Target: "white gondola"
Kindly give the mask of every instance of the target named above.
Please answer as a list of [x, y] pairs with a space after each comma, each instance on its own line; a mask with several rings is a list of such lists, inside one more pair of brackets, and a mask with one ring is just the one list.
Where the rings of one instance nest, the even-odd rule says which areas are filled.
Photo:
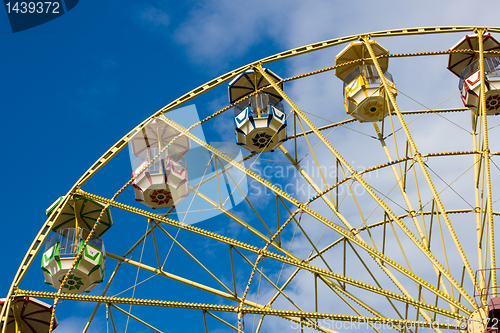
[[[365, 44], [358, 42], [354, 42], [349, 45], [336, 56], [336, 65], [352, 62], [354, 63], [336, 68], [336, 75], [344, 82], [343, 89], [346, 112], [361, 122], [373, 122], [380, 121], [395, 109], [388, 101], [384, 87], [382, 83], [381, 78], [370, 56]], [[388, 65], [388, 57], [379, 58], [380, 67], [391, 92], [395, 95], [397, 94], [397, 89], [391, 74], [387, 71]], [[390, 53], [380, 45], [374, 41], [369, 42], [376, 56], [385, 56]], [[361, 62], [355, 61], [361, 59]]]
[[[459, 88], [464, 105], [476, 113], [480, 102], [479, 98], [481, 86], [481, 72], [479, 68], [479, 59], [477, 51], [479, 50], [477, 35], [467, 35], [450, 49], [452, 50], [462, 50], [464, 52], [450, 53], [448, 64], [448, 69], [456, 75], [460, 77], [459, 84]], [[500, 114], [500, 57], [495, 54], [487, 54], [484, 55], [485, 92], [486, 115], [492, 115]], [[488, 33], [483, 35], [483, 47], [484, 51], [496, 51], [500, 50], [500, 43]]]
[[[180, 133], [160, 118], [156, 118], [150, 123], [137, 135], [132, 139], [131, 146], [131, 152], [134, 180], [132, 184], [135, 191], [135, 200], [140, 202], [154, 209], [161, 208], [168, 208], [174, 206], [178, 200], [189, 195], [189, 187], [186, 161], [183, 155], [189, 151], [190, 147], [190, 142], [188, 138], [184, 136], [177, 137], [174, 142], [170, 142]], [[168, 143], [169, 145], [167, 149], [162, 150]]]
[[[281, 102], [282, 98], [276, 90], [270, 88], [253, 96], [249, 99], [236, 105], [234, 109], [235, 113], [235, 124], [236, 140], [237, 144], [252, 152], [272, 152], [286, 140], [286, 118], [283, 105]], [[233, 103], [245, 96], [270, 84], [264, 76], [259, 73], [252, 70], [246, 72], [232, 80], [229, 84], [229, 95], [230, 103]], [[281, 81], [281, 78], [268, 69], [264, 69], [275, 82]], [[280, 89], [284, 86], [280, 82]]]
[[[112, 226], [113, 222], [109, 207], [107, 208], [101, 203], [87, 198], [75, 196], [69, 199], [67, 203], [62, 209], [52, 226], [52, 230], [56, 233], [46, 241], [41, 267], [44, 273], [45, 282], [58, 290], [66, 273], [71, 270], [70, 274], [63, 287], [62, 291], [72, 293], [87, 292], [103, 281], [105, 269], [105, 254], [103, 241], [100, 237]], [[60, 197], [45, 211], [48, 217], [64, 198]], [[77, 252], [83, 248], [82, 255], [72, 269]], [[84, 248], [84, 242], [92, 229], [95, 231]], [[95, 224], [100, 215], [99, 224]]]
[[[105, 252], [103, 240], [96, 236], [92, 236], [85, 247], [84, 242], [90, 232], [82, 228], [68, 228], [66, 229], [60, 229], [46, 242], [45, 249], [42, 258], [42, 263], [41, 267], [44, 273], [45, 283], [57, 289], [59, 289], [65, 275], [71, 270], [70, 274], [63, 285], [62, 292], [73, 293], [87, 292], [103, 281], [105, 269]], [[76, 256], [77, 252], [84, 247], [80, 259], [76, 263], [73, 269], [71, 269]]]
[[180, 198], [187, 197], [189, 193], [188, 178], [185, 158], [182, 156], [175, 159], [168, 156], [166, 153], [162, 154], [146, 168], [144, 168], [151, 160], [155, 155], [156, 150], [152, 149], [147, 151], [149, 156], [135, 169], [134, 174], [137, 177], [132, 184], [135, 190], [135, 199], [140, 202], [152, 208], [168, 208], [173, 206]]

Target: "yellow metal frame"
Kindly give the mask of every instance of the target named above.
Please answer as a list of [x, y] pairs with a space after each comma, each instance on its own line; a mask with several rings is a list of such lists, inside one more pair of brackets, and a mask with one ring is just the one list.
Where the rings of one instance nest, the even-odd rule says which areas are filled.
[[[205, 330], [209, 331], [208, 315], [232, 329], [241, 333], [242, 329], [217, 316], [213, 312], [233, 312], [241, 318], [244, 314], [262, 314], [256, 330], [261, 329], [264, 316], [277, 316], [323, 332], [332, 332], [327, 328], [318, 325], [318, 319], [365, 322], [378, 332], [374, 324], [381, 322], [403, 325], [416, 324], [438, 331], [455, 327], [438, 320], [443, 317], [459, 321], [467, 318], [477, 305], [467, 291], [464, 283], [471, 283], [480, 288], [486, 288], [484, 282], [475, 280], [474, 271], [455, 231], [449, 214], [474, 214], [477, 228], [477, 269], [496, 268], [494, 224], [493, 198], [490, 160], [500, 152], [490, 152], [485, 102], [484, 54], [482, 39], [486, 32], [500, 33], [500, 27], [455, 27], [435, 27], [389, 30], [333, 39], [300, 47], [262, 59], [215, 78], [170, 103], [137, 126], [114, 145], [93, 164], [67, 193], [45, 222], [27, 252], [15, 276], [0, 314], [1, 333], [5, 333], [7, 320], [14, 298], [23, 296], [95, 302], [97, 306], [84, 331], [88, 329], [100, 303], [105, 303], [114, 331], [116, 331], [112, 308], [140, 322], [155, 331], [159, 330], [131, 313], [119, 308], [116, 304], [129, 304], [202, 310]], [[272, 86], [293, 110], [294, 132], [289, 138], [295, 141], [295, 157], [280, 145], [280, 151], [314, 191], [315, 195], [304, 204], [243, 165], [241, 161], [235, 161], [192, 134], [191, 129], [204, 123], [231, 109], [233, 105], [229, 105], [189, 128], [185, 128], [168, 119], [163, 119], [181, 133], [210, 152], [216, 166], [216, 174], [198, 184], [190, 184], [192, 192], [265, 242], [267, 246], [261, 248], [153, 213], [119, 203], [115, 197], [132, 182], [130, 180], [111, 200], [81, 190], [82, 186], [123, 149], [136, 134], [155, 117], [159, 117], [250, 69], [260, 72], [271, 84], [252, 95]], [[223, 300], [233, 302], [233, 306], [108, 297], [106, 293], [118, 270], [117, 265], [102, 295], [96, 296], [19, 290], [20, 284], [65, 205], [76, 195], [84, 196], [148, 219], [151, 227], [125, 255], [106, 254], [109, 258], [188, 285], [218, 296]], [[473, 151], [420, 153], [403, 117], [410, 114], [428, 114], [467, 111], [463, 108], [404, 111], [400, 110], [395, 98], [396, 93], [385, 79], [370, 42], [374, 38], [415, 35], [477, 32], [479, 43], [479, 67], [481, 71], [480, 103], [477, 114], [472, 116]], [[317, 127], [307, 116], [263, 70], [264, 64], [359, 40], [364, 43], [380, 75], [386, 103], [395, 110], [382, 124], [382, 128], [373, 122], [374, 129], [388, 162], [357, 171], [323, 134], [324, 130], [339, 128], [356, 120], [352, 119]], [[212, 198], [203, 194], [203, 185], [214, 178], [219, 185], [219, 176], [230, 168], [235, 168], [275, 194], [277, 211], [282, 204], [290, 216], [283, 224], [270, 223], [246, 197], [246, 203], [267, 231], [269, 237], [225, 208], [223, 197]], [[473, 156], [475, 205], [474, 209], [448, 210], [444, 205], [429, 173], [427, 158], [459, 155]], [[163, 227], [165, 224], [227, 244], [230, 252], [233, 290], [229, 287]], [[159, 234], [166, 236], [214, 279], [224, 291], [167, 272], [163, 269], [157, 245]], [[256, 272], [274, 288], [276, 294], [266, 305], [246, 300], [246, 292], [238, 297], [233, 255], [233, 249], [253, 270], [248, 285]], [[389, 168], [394, 177], [395, 186], [401, 194], [408, 213], [397, 215], [390, 207], [385, 197], [381, 197], [362, 175]], [[314, 312], [308, 311], [285, 290], [300, 271], [309, 272], [314, 279]], [[406, 256], [404, 243], [399, 239], [402, 234], [428, 259], [436, 275], [437, 283], [427, 282], [413, 271], [411, 259]], [[281, 232], [295, 223], [313, 250], [308, 258], [300, 258], [284, 247]], [[323, 283], [356, 314], [318, 313], [318, 283]], [[339, 237], [321, 250], [296, 215], [300, 212], [321, 223]], [[322, 172], [309, 136], [313, 136], [330, 151], [337, 161], [336, 179], [329, 179]], [[257, 264], [263, 258], [268, 258], [284, 265], [296, 267], [294, 273], [281, 285], [259, 269]], [[375, 223], [368, 224], [363, 207], [352, 188], [354, 182], [360, 185], [384, 213], [384, 218]], [[150, 235], [153, 240], [158, 267], [153, 267], [127, 258], [128, 254]], [[347, 184], [363, 225], [356, 229], [340, 208], [342, 203], [337, 191], [341, 184]], [[298, 155], [297, 140], [304, 137], [307, 145], [321, 176], [318, 185], [301, 165]], [[348, 289], [363, 290], [370, 295], [381, 295], [400, 317], [395, 319], [387, 318], [383, 313], [387, 310], [374, 308], [357, 293], [351, 293]], [[373, 280], [373, 285], [347, 276], [347, 255], [350, 250]], [[392, 232], [405, 258], [406, 267], [391, 259], [386, 250], [386, 232]], [[341, 274], [332, 269], [324, 254], [343, 243], [343, 268]], [[448, 254], [451, 250], [458, 251], [463, 269], [462, 277], [452, 276]], [[444, 266], [430, 247], [433, 230], [439, 233], [446, 265]], [[402, 154], [398, 148], [393, 117], [397, 118], [406, 138], [406, 154]], [[344, 226], [336, 224], [332, 219], [320, 214], [311, 207], [320, 197], [329, 210]], [[392, 156], [383, 135], [385, 122], [390, 124], [397, 156]], [[407, 178], [413, 174], [418, 195], [418, 205], [413, 204], [407, 193]], [[345, 63], [286, 78], [281, 82], [287, 82], [333, 70]], [[270, 306], [279, 297], [283, 297], [295, 307], [295, 311], [274, 309]], [[397, 54], [388, 57], [410, 57], [454, 53], [450, 50], [444, 51]], [[372, 267], [373, 263], [401, 293], [396, 293], [382, 283]], [[433, 199], [431, 211], [426, 210], [419, 193], [425, 190], [431, 191]], [[380, 226], [385, 229], [381, 247], [371, 231]], [[250, 261], [241, 250], [258, 255], [257, 262]], [[454, 249], [446, 249], [444, 236], [452, 238]], [[409, 307], [413, 307], [417, 315], [416, 321], [408, 318]], [[491, 285], [497, 286], [496, 270], [491, 270]], [[412, 221], [416, 234], [405, 223], [405, 217]], [[415, 284], [418, 296], [409, 291], [410, 284]], [[259, 158], [259, 154], [252, 154], [244, 159]], [[321, 264], [313, 265], [311, 260], [321, 259]], [[372, 313], [373, 317], [363, 316], [361, 311]], [[423, 177], [425, 184], [418, 184], [418, 177]], [[405, 314], [401, 310], [400, 303], [406, 305]], [[227, 173], [240, 192], [238, 183]], [[302, 131], [297, 133], [297, 123]]]

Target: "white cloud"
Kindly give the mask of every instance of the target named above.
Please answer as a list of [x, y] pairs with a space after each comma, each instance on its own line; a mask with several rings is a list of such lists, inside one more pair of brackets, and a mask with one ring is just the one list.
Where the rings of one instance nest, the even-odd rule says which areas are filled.
[[168, 26], [170, 21], [170, 19], [168, 15], [161, 9], [151, 5], [150, 5], [143, 9], [140, 14], [140, 18], [145, 21], [148, 22], [157, 27], [160, 26]]
[[279, 2], [269, 2], [261, 0], [250, 2], [224, 0], [204, 2], [189, 12], [187, 19], [175, 30], [175, 38], [178, 43], [184, 46], [192, 61], [198, 64], [210, 62], [215, 65], [221, 65], [230, 60], [241, 57], [255, 45], [267, 40], [270, 36], [276, 37], [281, 30], [279, 25], [281, 21], [280, 16], [284, 8]]
[[[425, 1], [413, 2], [385, 1], [378, 2], [364, 1], [345, 3], [326, 1], [278, 1], [272, 2], [256, 1], [247, 3], [225, 0], [217, 2], [205, 2], [188, 13], [187, 20], [176, 29], [175, 38], [196, 65], [215, 66], [226, 66], [262, 45], [272, 43], [282, 50], [327, 39], [379, 30], [439, 25], [495, 25], [497, 20], [496, 10], [486, 10], [480, 15], [471, 15], [469, 1]], [[460, 107], [461, 103], [457, 95], [457, 79], [446, 70], [446, 56], [391, 59], [390, 70], [400, 91], [397, 101], [403, 110], [422, 109], [444, 103], [440, 107], [449, 106]], [[286, 84], [286, 91], [300, 108], [332, 121], [339, 121], [346, 118], [342, 97], [342, 82], [331, 72]], [[471, 136], [441, 117], [428, 115], [408, 125], [414, 139], [421, 153], [471, 149]], [[388, 162], [378, 141], [340, 127], [328, 138], [358, 171], [365, 167]], [[393, 53], [438, 50], [446, 50], [461, 38], [462, 34], [385, 38], [377, 40]], [[333, 65], [342, 46], [287, 60], [278, 75], [285, 77]], [[386, 202], [398, 214], [405, 213], [406, 207], [398, 187], [392, 189], [397, 182], [390, 169], [380, 170], [380, 177], [367, 178], [368, 182], [387, 196]], [[476, 267], [474, 243], [467, 235], [475, 231], [475, 218], [473, 214], [450, 217], [474, 267]], [[436, 279], [428, 261], [410, 242], [407, 237], [398, 231], [415, 272], [434, 284]], [[455, 159], [440, 158], [436, 163], [432, 158], [428, 164], [450, 184], [471, 165], [471, 157], [468, 164]], [[285, 291], [307, 309], [311, 311], [311, 274], [303, 273]], [[360, 227], [363, 223], [353, 198], [347, 196], [340, 210], [354, 227]], [[468, 202], [474, 202], [470, 171], [451, 186], [459, 193], [463, 193]], [[453, 275], [457, 277], [461, 262], [449, 236], [444, 232]], [[291, 252], [304, 259], [312, 249], [305, 237], [297, 237]], [[441, 196], [446, 207], [469, 207], [450, 189], [442, 192]], [[373, 199], [365, 193], [358, 197], [360, 209], [366, 219], [376, 206]], [[303, 218], [309, 234], [316, 241], [325, 227], [308, 216]], [[387, 242], [390, 257], [404, 265], [405, 259], [400, 253], [397, 239], [393, 234]], [[353, 263], [350, 273], [360, 280], [373, 284], [359, 261], [352, 255]], [[323, 309], [335, 309], [330, 312], [353, 313], [335, 297], [323, 302]], [[322, 165], [335, 165], [335, 157], [321, 144], [316, 151]], [[417, 167], [418, 180], [423, 204], [428, 203], [431, 195]], [[414, 182], [410, 178], [407, 191], [414, 207], [418, 209], [419, 200]], [[354, 130], [375, 136], [373, 125], [355, 123], [348, 126]], [[462, 125], [470, 127], [469, 114], [444, 116]], [[284, 327], [282, 320], [266, 320], [265, 333]], [[444, 258], [436, 231], [432, 251], [444, 263]], [[383, 279], [386, 289], [398, 291], [379, 269], [375, 267], [376, 276]], [[313, 208], [325, 216], [332, 216], [331, 210], [316, 201]], [[228, 122], [221, 122], [224, 126], [219, 129], [225, 138], [233, 134]], [[499, 7], [496, 1], [482, 1], [478, 7], [493, 9]], [[262, 288], [260, 299], [271, 299], [272, 286]], [[443, 191], [446, 185], [431, 173], [431, 177], [438, 191]], [[340, 260], [332, 254], [343, 255], [336, 249], [326, 255], [338, 267]], [[415, 298], [415, 285], [398, 275]], [[280, 298], [273, 308], [290, 308], [290, 304]], [[362, 293], [363, 299], [379, 304], [375, 296]], [[368, 222], [373, 224], [382, 214], [379, 208]], [[411, 220], [407, 218], [403, 220], [416, 235], [418, 233]], [[374, 230], [377, 246], [381, 245], [380, 228]], [[308, 149], [303, 139], [298, 154], [303, 156]], [[390, 137], [388, 141], [393, 160], [397, 157]], [[399, 144], [404, 145], [404, 134], [401, 130], [397, 136]], [[311, 154], [302, 163], [313, 162]], [[293, 269], [287, 267], [284, 276], [288, 276]], [[321, 177], [315, 175], [314, 180], [321, 184]], [[256, 298], [256, 293], [248, 295], [251, 300]], [[303, 195], [299, 200], [306, 200], [309, 196]], [[363, 236], [368, 243], [369, 237], [363, 232]], [[313, 264], [323, 266], [318, 259]], [[493, 124], [499, 123], [495, 118], [491, 118]], [[318, 141], [310, 136], [313, 145]], [[335, 217], [332, 222], [342, 224]], [[332, 294], [323, 287], [322, 292]], [[396, 128], [400, 127], [394, 118]], [[431, 210], [428, 204], [424, 210]], [[334, 180], [328, 179], [329, 186]], [[398, 151], [403, 154], [401, 145]]]
[[[331, 38], [381, 30], [422, 26], [465, 25], [481, 25], [496, 24], [496, 16], [493, 11], [486, 12], [479, 16], [472, 16], [466, 9], [469, 1], [447, 1], [437, 2], [429, 0], [414, 2], [382, 1], [377, 3], [370, 1], [358, 1], [347, 4], [336, 1], [319, 0], [310, 2], [296, 1], [276, 1], [270, 2], [262, 0], [247, 2], [225, 0], [223, 1], [208, 1], [195, 7], [189, 12], [186, 20], [175, 30], [176, 41], [185, 47], [193, 62], [203, 64], [219, 65], [241, 57], [252, 48], [263, 43], [272, 43], [283, 50]], [[483, 1], [483, 8], [492, 8], [498, 5], [493, 1]]]

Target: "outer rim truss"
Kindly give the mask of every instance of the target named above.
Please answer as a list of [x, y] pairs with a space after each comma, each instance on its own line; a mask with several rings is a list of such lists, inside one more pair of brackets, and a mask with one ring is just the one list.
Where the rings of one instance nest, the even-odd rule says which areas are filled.
[[[96, 196], [80, 191], [81, 186], [127, 145], [131, 138], [153, 118], [168, 112], [217, 86], [226, 82], [247, 70], [255, 67], [261, 69], [261, 65], [349, 42], [378, 37], [460, 32], [479, 32], [480, 37], [485, 32], [500, 32], [500, 28], [490, 27], [434, 27], [388, 30], [333, 39], [300, 47], [265, 58], [234, 70], [204, 84], [170, 103], [137, 126], [114, 145], [93, 164], [67, 193], [42, 227], [28, 251], [17, 272], [7, 296], [7, 301], [0, 314], [0, 319], [4, 324], [1, 333], [5, 332], [7, 313], [12, 297], [25, 296], [52, 297], [54, 293], [46, 293], [22, 291], [17, 289], [27, 270], [47, 238], [52, 226], [71, 196], [76, 194], [91, 197]], [[266, 181], [201, 141], [199, 143], [220, 158], [259, 182], [293, 205], [338, 232], [341, 236], [362, 248], [380, 262], [381, 266], [388, 265], [469, 315], [470, 310], [409, 271], [369, 246], [358, 237], [358, 232], [387, 222], [379, 222], [370, 226], [347, 232]], [[215, 234], [143, 211], [110, 201], [109, 204], [158, 221], [176, 224], [180, 227], [226, 243], [230, 245], [248, 250], [310, 271], [321, 276], [356, 285], [352, 279], [307, 264], [282, 249], [273, 242], [271, 244], [288, 256], [279, 255]], [[366, 320], [372, 322], [381, 318], [372, 319], [360, 316], [352, 316], [266, 309], [252, 308], [239, 308], [241, 312], [280, 316], [297, 321], [303, 318], [326, 318], [338, 320]], [[465, 152], [431, 153], [426, 156], [457, 155], [472, 154], [481, 156], [486, 167], [488, 202], [492, 202], [489, 162], [491, 156], [499, 153], [489, 153], [486, 116], [482, 115], [484, 149]], [[464, 317], [440, 308], [427, 305], [423, 302], [402, 296], [388, 293], [386, 296], [457, 319], [463, 319]], [[87, 300], [112, 304], [142, 304], [140, 300], [128, 300], [122, 302], [104, 297], [84, 296], [80, 298], [73, 295], [58, 294], [57, 298]], [[414, 154], [362, 171], [367, 172], [412, 159], [416, 159], [426, 175], [422, 156], [414, 146]], [[353, 121], [349, 120], [339, 123], [333, 124], [317, 129], [310, 123], [311, 130], [296, 134], [295, 138], [314, 133], [321, 138], [320, 130], [338, 126]], [[400, 112], [394, 99], [388, 96], [396, 108], [396, 114], [405, 128], [402, 114], [409, 113], [462, 111], [462, 108], [443, 110]], [[167, 305], [175, 307], [197, 308], [206, 311], [237, 311], [219, 306], [193, 307], [176, 304], [179, 306]], [[497, 214], [489, 203], [484, 210], [479, 207], [479, 212], [487, 214], [491, 231], [493, 227], [493, 216]], [[353, 178], [370, 189], [355, 170], [349, 169], [348, 165], [344, 164], [350, 173], [341, 183]], [[495, 266], [495, 255], [493, 234], [490, 230], [490, 249], [491, 265]], [[440, 206], [440, 210], [453, 235], [453, 228], [447, 218], [447, 213], [455, 213]], [[481, 78], [481, 109], [485, 110], [484, 87], [484, 74]], [[383, 319], [396, 324], [417, 323], [404, 319]], [[170, 124], [195, 141], [190, 132], [174, 123]], [[315, 196], [311, 201], [321, 196], [322, 198], [340, 182]], [[436, 261], [437, 267], [445, 277], [450, 272]], [[458, 292], [463, 288], [449, 275], [450, 281]], [[395, 222], [405, 216], [397, 216], [389, 210], [388, 212]], [[378, 292], [376, 287], [364, 284], [364, 288], [373, 292]], [[294, 112], [307, 122], [306, 118], [296, 106]], [[465, 291], [461, 295], [472, 305], [472, 300]], [[482, 43], [480, 43], [481, 68], [483, 68], [483, 61]], [[170, 303], [162, 301], [152, 301], [151, 305], [165, 304]], [[129, 260], [109, 254], [112, 258], [124, 261]], [[215, 114], [224, 112], [233, 106], [230, 105]], [[441, 322], [439, 328], [451, 328]], [[423, 326], [429, 327], [433, 325], [428, 321]], [[373, 60], [377, 65], [377, 58], [372, 54]], [[435, 201], [440, 205], [438, 193]], [[210, 115], [202, 123], [214, 117]], [[467, 271], [471, 274], [471, 268], [467, 266]], [[496, 274], [492, 277], [496, 285]], [[407, 135], [411, 143], [411, 137], [408, 131]], [[421, 212], [422, 215], [433, 213]], [[271, 84], [275, 86], [274, 81], [270, 80]], [[428, 185], [433, 188], [432, 181]], [[290, 99], [289, 103], [294, 106]]]

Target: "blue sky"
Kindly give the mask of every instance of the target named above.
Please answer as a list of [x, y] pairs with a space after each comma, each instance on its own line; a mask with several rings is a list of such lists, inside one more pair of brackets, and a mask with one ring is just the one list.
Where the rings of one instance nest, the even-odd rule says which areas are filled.
[[[136, 1], [132, 0], [96, 2], [82, 0], [72, 11], [46, 24], [18, 33], [12, 34], [5, 12], [0, 13], [0, 40], [3, 47], [0, 56], [0, 76], [3, 81], [0, 96], [5, 141], [1, 146], [1, 169], [5, 185], [1, 197], [3, 231], [0, 237], [0, 248], [4, 254], [0, 279], [0, 297], [5, 294], [26, 251], [45, 220], [45, 209], [58, 197], [65, 194], [94, 161], [121, 137], [147, 117], [176, 98], [216, 76], [261, 58], [295, 47], [327, 39], [366, 32], [406, 27], [444, 25], [498, 25], [497, 1], [480, 1], [486, 11], [480, 16], [470, 14], [468, 1], [428, 1], [412, 2], [390, 1], [359, 1], [354, 4], [338, 1], [184, 1]], [[135, 307], [133, 313], [166, 332], [200, 332], [203, 317], [199, 311], [160, 309], [151, 314], [148, 309]], [[115, 226], [103, 237], [107, 251], [120, 255], [146, 230], [146, 221], [113, 210]], [[125, 150], [88, 184], [88, 191], [110, 198], [129, 178], [131, 171], [127, 154]], [[219, 300], [174, 282], [155, 277], [149, 286], [139, 290], [145, 298], [214, 303]], [[306, 110], [324, 110], [326, 105], [313, 97], [335, 91], [335, 102], [342, 111], [341, 82], [330, 74], [328, 86], [322, 80], [305, 87], [298, 83], [289, 88]], [[232, 285], [228, 269], [228, 250], [182, 232], [179, 237], [185, 245], [201, 256]], [[274, 64], [270, 68], [283, 77], [333, 65], [336, 50]], [[57, 308], [62, 332], [78, 331], [93, 306], [76, 304], [66, 301]], [[250, 242], [259, 247], [265, 245], [247, 234], [227, 218], [219, 216], [200, 223], [200, 227]], [[462, 36], [454, 35], [440, 40], [431, 38], [423, 44], [415, 39], [402, 43], [391, 40], [386, 44], [400, 46], [398, 52], [421, 50], [446, 50]], [[194, 101], [202, 118], [227, 105], [226, 85]], [[203, 126], [204, 135], [211, 142], [233, 142], [230, 110], [220, 122]], [[180, 275], [184, 273], [194, 279], [201, 272], [180, 252], [172, 252], [172, 271]], [[53, 291], [45, 286], [37, 257], [20, 288]], [[455, 77], [443, 75], [444, 79], [412, 92], [419, 100], [447, 79], [444, 96], [456, 92]], [[109, 293], [116, 294], [132, 285], [136, 270], [123, 267], [124, 276]], [[269, 214], [271, 222], [276, 213], [270, 208], [275, 204], [265, 196], [254, 195], [259, 211]], [[239, 288], [241, 292], [251, 270], [240, 261]], [[92, 328], [92, 332], [106, 332], [103, 310]], [[226, 328], [212, 318], [210, 322], [211, 332], [227, 332]], [[310, 288], [297, 288], [292, 293], [299, 299], [310, 292]], [[144, 326], [130, 321], [129, 332], [147, 331]], [[241, 206], [234, 211], [240, 217], [250, 212], [249, 206]], [[129, 190], [118, 201], [135, 204]], [[114, 311], [121, 332], [127, 320]], [[400, 66], [399, 76], [418, 70]], [[150, 241], [144, 251], [155, 261]], [[160, 244], [162, 253], [167, 254], [170, 242]], [[264, 231], [257, 219], [250, 217], [251, 224]], [[235, 316], [225, 314], [225, 319], [236, 326]], [[276, 273], [282, 267], [270, 263], [270, 272]], [[270, 332], [275, 326], [273, 321], [263, 332]], [[116, 263], [109, 260], [108, 275]], [[346, 116], [342, 114], [333, 118], [341, 121]], [[354, 164], [366, 163], [353, 157]], [[455, 98], [453, 106], [460, 107], [459, 100]], [[138, 261], [140, 248], [132, 258]], [[150, 276], [142, 272], [139, 281]], [[301, 97], [300, 92], [310, 94], [309, 98]], [[430, 104], [443, 100], [430, 98]], [[291, 238], [293, 229], [285, 235]]]

